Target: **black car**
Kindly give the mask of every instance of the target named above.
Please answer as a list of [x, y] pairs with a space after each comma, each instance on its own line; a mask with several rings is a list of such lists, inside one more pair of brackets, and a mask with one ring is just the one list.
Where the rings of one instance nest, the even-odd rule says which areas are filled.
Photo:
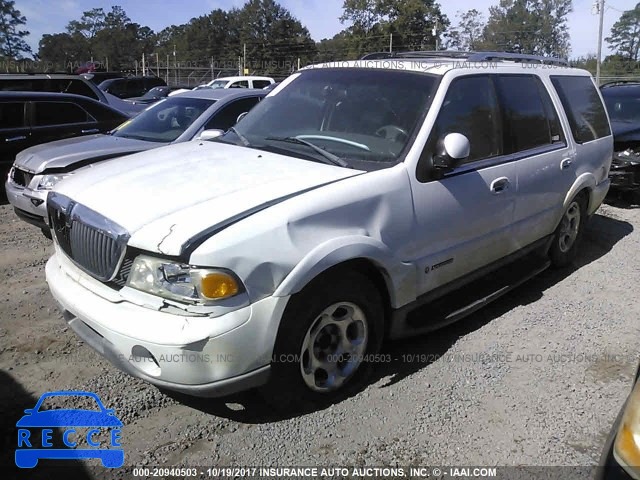
[[106, 80], [99, 84], [100, 89], [122, 99], [141, 96], [154, 87], [166, 85], [165, 81], [158, 77], [128, 77], [126, 78], [118, 78]]
[[610, 117], [614, 141], [614, 153], [610, 172], [611, 188], [613, 192], [632, 192], [636, 197], [640, 197], [640, 82], [627, 82], [614, 82], [602, 85], [601, 90]]
[[596, 476], [596, 480], [631, 480], [640, 478], [640, 366], [636, 372], [633, 388], [616, 419], [608, 437], [599, 463], [600, 467]]
[[104, 104], [80, 95], [34, 92], [0, 92], [0, 171], [5, 177], [19, 152], [31, 146], [51, 141], [70, 137], [110, 131], [129, 118], [125, 114]]

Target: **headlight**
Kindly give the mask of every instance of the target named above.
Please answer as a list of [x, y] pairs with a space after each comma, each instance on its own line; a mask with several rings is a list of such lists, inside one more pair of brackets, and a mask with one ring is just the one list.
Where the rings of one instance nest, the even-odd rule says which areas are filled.
[[128, 278], [127, 286], [165, 298], [185, 302], [199, 304], [212, 304], [216, 301], [234, 296], [241, 291], [241, 284], [232, 273], [222, 269], [208, 268], [199, 268], [155, 257], [140, 255], [134, 261]]
[[63, 179], [69, 176], [71, 174], [46, 174], [48, 175], [43, 175], [36, 189], [43, 190], [51, 190], [54, 186], [56, 184]]
[[628, 399], [614, 445], [614, 456], [617, 460], [633, 478], [640, 479], [640, 383], [639, 381]]

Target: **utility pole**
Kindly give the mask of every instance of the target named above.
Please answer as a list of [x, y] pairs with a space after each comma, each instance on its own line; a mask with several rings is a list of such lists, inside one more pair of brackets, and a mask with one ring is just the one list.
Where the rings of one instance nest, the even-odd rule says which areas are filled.
[[603, 28], [604, 10], [604, 6], [605, 0], [597, 0], [597, 7], [599, 11], [599, 25], [598, 42], [597, 55], [596, 78], [596, 85], [599, 86], [600, 84], [601, 57], [602, 53], [602, 42]]
[[157, 77], [160, 78], [159, 67], [159, 55], [156, 51], [156, 62], [157, 66], [156, 71], [157, 69]]
[[146, 76], [145, 73], [146, 72], [145, 67], [145, 55], [143, 51], [142, 56], [142, 75], [143, 77]]
[[169, 83], [169, 54], [167, 54], [166, 71], [166, 80], [165, 80], [168, 85]]
[[178, 84], [178, 80], [177, 75], [178, 77], [177, 70], [176, 49], [176, 45], [174, 44], [173, 54], [174, 60], [174, 77], [175, 85], [177, 86]]
[[243, 46], [243, 61], [242, 66], [243, 64], [243, 70], [242, 75], [245, 75], [246, 73], [246, 43], [244, 43]]
[[393, 35], [394, 34], [390, 33], [390, 37], [389, 50], [390, 54], [392, 51], [393, 39]]
[[439, 48], [438, 41], [438, 18], [436, 18], [435, 21], [435, 25], [433, 29], [432, 30], [432, 35], [434, 36], [435, 40], [435, 49], [437, 52]]

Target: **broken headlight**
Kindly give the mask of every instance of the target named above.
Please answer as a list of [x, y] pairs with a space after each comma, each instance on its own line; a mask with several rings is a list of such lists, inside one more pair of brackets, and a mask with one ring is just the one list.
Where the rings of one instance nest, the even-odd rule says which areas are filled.
[[195, 304], [211, 304], [217, 301], [234, 296], [242, 290], [242, 285], [235, 275], [223, 269], [207, 268], [201, 268], [147, 255], [139, 255], [134, 261], [127, 282], [127, 286], [168, 299]]
[[59, 182], [71, 174], [66, 173], [64, 174], [49, 174], [43, 175], [38, 184], [37, 189], [40, 190], [50, 190]]

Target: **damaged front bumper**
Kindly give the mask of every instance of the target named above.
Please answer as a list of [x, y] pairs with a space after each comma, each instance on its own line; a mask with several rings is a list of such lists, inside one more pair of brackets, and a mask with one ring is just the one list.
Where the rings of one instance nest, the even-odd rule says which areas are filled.
[[88, 282], [97, 282], [76, 269], [70, 268], [59, 258], [62, 254], [56, 253], [46, 264], [46, 278], [53, 296], [61, 306], [65, 320], [74, 331], [90, 346], [108, 359], [117, 367], [129, 374], [160, 387], [196, 396], [211, 397], [222, 396], [264, 384], [268, 379], [272, 353], [279, 322], [289, 297], [267, 297], [249, 305], [216, 317], [179, 315], [138, 305], [123, 299], [115, 291], [112, 298], [108, 298], [87, 287]]
[[611, 182], [611, 188], [618, 191], [628, 191], [640, 189], [640, 154], [631, 148], [626, 150], [614, 153], [609, 175]]

